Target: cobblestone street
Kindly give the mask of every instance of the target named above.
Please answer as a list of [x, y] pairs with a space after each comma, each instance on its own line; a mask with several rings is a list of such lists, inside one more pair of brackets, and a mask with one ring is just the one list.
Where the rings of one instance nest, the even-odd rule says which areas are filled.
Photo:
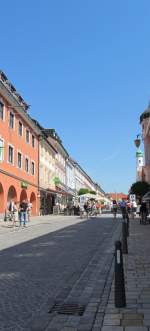
[[[120, 220], [115, 221], [108, 217], [93, 218], [88, 220], [75, 217], [58, 217], [41, 217], [33, 220], [27, 228], [22, 229], [16, 228], [14, 229], [7, 227], [8, 225], [1, 222], [0, 229], [0, 247], [1, 251], [0, 256], [0, 309], [1, 313], [0, 318], [0, 330], [15, 331], [24, 330], [45, 331], [54, 330], [66, 330], [70, 331], [79, 330], [91, 330], [94, 325], [95, 318], [97, 311], [106, 306], [112, 282], [114, 242], [120, 235]], [[70, 316], [58, 314], [56, 312], [48, 313], [55, 303], [65, 303], [73, 304], [71, 303], [83, 305], [85, 310], [83, 316]], [[103, 317], [100, 313], [99, 319]]]

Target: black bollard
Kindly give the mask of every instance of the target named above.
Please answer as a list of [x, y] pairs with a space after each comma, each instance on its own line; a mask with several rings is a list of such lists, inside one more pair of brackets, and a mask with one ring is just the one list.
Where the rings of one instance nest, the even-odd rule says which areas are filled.
[[127, 223], [126, 222], [127, 226], [127, 238], [129, 235], [129, 214], [127, 212], [126, 217], [126, 221]]
[[123, 222], [122, 225], [122, 250], [123, 254], [128, 254], [128, 250], [127, 239], [127, 226], [126, 222]]
[[116, 241], [115, 246], [115, 307], [117, 308], [121, 308], [126, 306], [126, 300], [125, 289], [124, 278], [123, 261], [122, 250], [120, 241]]

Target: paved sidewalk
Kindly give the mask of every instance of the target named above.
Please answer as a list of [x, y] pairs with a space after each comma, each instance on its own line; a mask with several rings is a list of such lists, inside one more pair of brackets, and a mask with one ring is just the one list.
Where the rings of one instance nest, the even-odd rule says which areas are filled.
[[101, 323], [98, 323], [98, 319], [96, 319], [94, 327], [91, 331], [99, 331], [97, 330], [106, 331], [150, 331], [150, 225], [139, 225], [139, 219], [130, 221], [130, 235], [128, 241], [128, 255], [124, 256], [124, 272], [125, 276], [126, 298], [126, 308], [118, 309], [114, 307], [114, 282], [111, 289], [111, 291], [107, 307], [103, 313], [103, 322], [101, 328]]

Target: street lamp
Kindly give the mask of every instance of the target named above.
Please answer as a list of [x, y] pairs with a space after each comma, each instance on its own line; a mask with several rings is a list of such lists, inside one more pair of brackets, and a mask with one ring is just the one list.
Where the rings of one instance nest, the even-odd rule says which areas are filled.
[[141, 133], [140, 135], [139, 133], [134, 141], [135, 146], [138, 148], [140, 147], [141, 141], [140, 136], [141, 138]]

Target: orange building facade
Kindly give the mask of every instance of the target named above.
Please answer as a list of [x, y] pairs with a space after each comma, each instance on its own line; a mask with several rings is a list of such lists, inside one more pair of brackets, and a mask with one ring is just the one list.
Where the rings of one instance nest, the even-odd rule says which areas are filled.
[[13, 85], [9, 82], [3, 72], [0, 72], [0, 213], [3, 213], [7, 207], [10, 200], [12, 199], [18, 203], [27, 198], [32, 204], [32, 215], [39, 215], [39, 169], [38, 165], [39, 151], [39, 139], [38, 137], [39, 133], [37, 128], [30, 117], [27, 112], [28, 106], [17, 92]]

